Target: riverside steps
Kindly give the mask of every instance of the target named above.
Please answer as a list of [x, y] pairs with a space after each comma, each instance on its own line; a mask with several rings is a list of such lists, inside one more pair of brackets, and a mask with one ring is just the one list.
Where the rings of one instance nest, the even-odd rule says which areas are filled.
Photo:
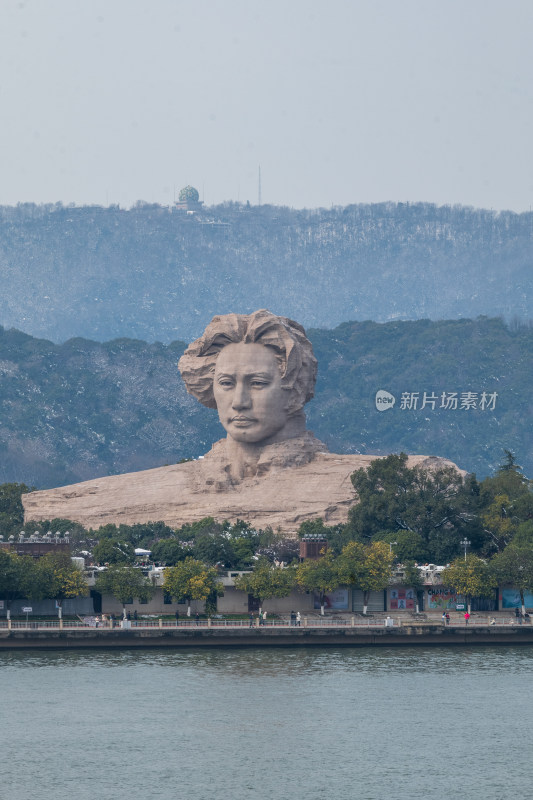
[[0, 621], [0, 650], [27, 649], [53, 649], [173, 647], [177, 648], [204, 647], [335, 646], [457, 646], [533, 644], [533, 624], [520, 625], [507, 615], [492, 622], [493, 617], [482, 617], [471, 619], [468, 625], [458, 619], [445, 626], [440, 620], [418, 620], [406, 617], [384, 617], [366, 619], [358, 616], [319, 619], [303, 617], [299, 627], [286, 620], [273, 619], [260, 626], [256, 619], [251, 627], [249, 621], [218, 619], [173, 621], [161, 619], [148, 621], [122, 622], [114, 626], [96, 627], [90, 623], [62, 620], [36, 622]]

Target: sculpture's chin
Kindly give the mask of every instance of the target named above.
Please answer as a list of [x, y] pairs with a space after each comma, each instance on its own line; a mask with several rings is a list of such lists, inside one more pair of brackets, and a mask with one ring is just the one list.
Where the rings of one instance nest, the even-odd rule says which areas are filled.
[[287, 437], [282, 434], [281, 430], [269, 432], [265, 435], [264, 431], [258, 432], [248, 428], [227, 430], [228, 438], [236, 442], [242, 443], [255, 444], [259, 446], [263, 445], [267, 445]]
[[300, 435], [305, 432], [305, 416], [301, 410], [288, 418], [280, 419], [257, 419], [225, 421], [223, 425], [226, 431], [228, 440], [244, 444], [253, 444], [259, 446], [267, 446]]

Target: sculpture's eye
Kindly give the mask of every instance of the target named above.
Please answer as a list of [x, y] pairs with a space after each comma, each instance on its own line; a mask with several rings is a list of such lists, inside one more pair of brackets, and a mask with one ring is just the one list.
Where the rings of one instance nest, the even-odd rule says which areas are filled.
[[264, 379], [252, 379], [250, 383], [251, 387], [254, 388], [263, 388], [269, 385], [270, 382]]
[[231, 378], [223, 377], [222, 377], [217, 380], [217, 383], [220, 387], [225, 388], [230, 388], [234, 386], [234, 382]]

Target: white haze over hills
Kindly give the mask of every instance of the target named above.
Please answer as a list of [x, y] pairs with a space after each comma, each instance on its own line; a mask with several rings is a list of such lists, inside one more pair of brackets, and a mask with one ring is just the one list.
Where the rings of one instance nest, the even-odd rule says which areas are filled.
[[[532, 77], [533, 4], [528, 0], [447, 0], [332, 0], [327, 5], [317, 0], [203, 0], [193, 3], [176, 0], [4, 0], [0, 5], [0, 99], [4, 122], [0, 131], [0, 273], [3, 279], [0, 324], [59, 342], [76, 335], [102, 340], [122, 336], [167, 341], [196, 337], [213, 314], [265, 306], [310, 325], [330, 328], [346, 320], [435, 319], [497, 315], [528, 320], [532, 315], [533, 82]], [[191, 219], [171, 211], [181, 187], [196, 185], [205, 210]]]
[[301, 209], [385, 202], [425, 202], [527, 212], [533, 203], [533, 91], [532, 68], [533, 4], [530, 0], [331, 0], [198, 0], [2, 0], [0, 7], [0, 98], [3, 122], [0, 133], [0, 206], [25, 202], [132, 206], [139, 200], [169, 205], [182, 185], [195, 184], [207, 206], [229, 200], [258, 203], [260, 165], [263, 202]]

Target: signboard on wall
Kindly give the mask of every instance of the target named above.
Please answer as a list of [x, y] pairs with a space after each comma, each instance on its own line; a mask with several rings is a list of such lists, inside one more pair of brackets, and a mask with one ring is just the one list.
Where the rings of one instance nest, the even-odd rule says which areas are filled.
[[[324, 603], [325, 609], [342, 610], [348, 610], [348, 597], [349, 593], [348, 589], [339, 589], [337, 590], [326, 594]], [[314, 608], [318, 610], [321, 606], [320, 601], [320, 596], [315, 593], [314, 596]]]
[[[514, 589], [502, 589], [502, 608], [517, 608], [521, 607], [520, 593]], [[524, 592], [524, 603], [526, 608], [533, 608], [533, 594], [528, 592]]]
[[433, 589], [428, 589], [428, 609], [452, 610], [457, 608], [458, 596], [453, 591], [442, 587], [437, 587]]
[[409, 589], [390, 589], [390, 610], [415, 609], [415, 590], [411, 588]]

